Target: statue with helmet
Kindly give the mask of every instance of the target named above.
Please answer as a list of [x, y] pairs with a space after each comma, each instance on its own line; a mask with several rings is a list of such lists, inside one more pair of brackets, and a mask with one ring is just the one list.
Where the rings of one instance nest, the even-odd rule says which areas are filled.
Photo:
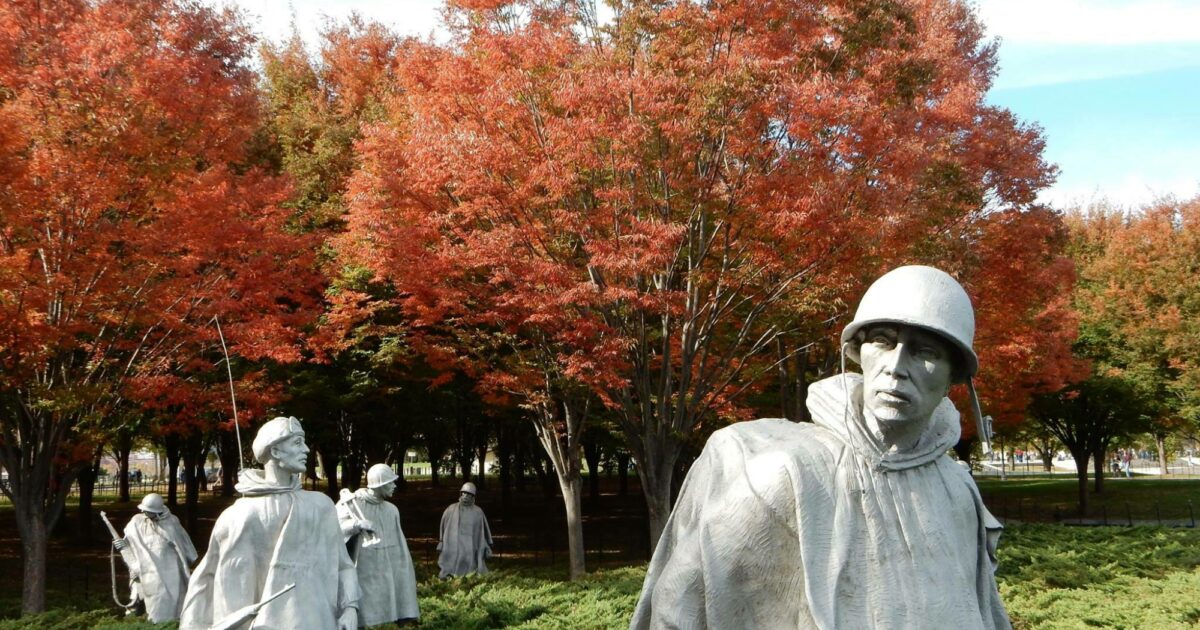
[[461, 487], [459, 501], [447, 507], [441, 519], [437, 549], [440, 553], [439, 557], [440, 577], [460, 576], [475, 573], [483, 574], [488, 572], [485, 560], [492, 555], [492, 537], [486, 517], [482, 509], [475, 505], [477, 490], [474, 483], [468, 482]]
[[953, 383], [966, 384], [981, 441], [989, 438], [972, 382], [979, 364], [973, 348], [974, 310], [966, 291], [948, 274], [926, 266], [906, 266], [887, 273], [868, 288], [851, 323], [841, 332], [842, 353], [861, 367], [861, 373], [842, 373], [810, 385], [806, 403], [813, 423], [767, 419], [735, 424], [714, 433], [685, 479], [676, 504], [651, 561], [631, 626], [635, 630], [657, 628], [925, 628], [1006, 629], [1011, 627], [995, 583], [996, 547], [1002, 525], [985, 508], [971, 474], [947, 455], [960, 438], [959, 415], [947, 395]]
[[197, 553], [190, 538], [177, 518], [167, 508], [160, 494], [152, 493], [146, 495], [138, 505], [139, 514], [135, 515], [125, 527], [124, 537], [113, 540], [113, 547], [120, 552], [128, 567], [130, 581], [131, 601], [128, 611], [132, 613], [143, 605], [149, 622], [158, 623], [179, 619], [190, 573], [189, 569], [197, 558]]
[[242, 496], [220, 514], [214, 526], [206, 553], [190, 579], [181, 617], [180, 630], [205, 630], [241, 628], [308, 628], [328, 630], [355, 630], [358, 626], [359, 589], [356, 569], [346, 550], [334, 502], [323, 493], [302, 490], [299, 477], [306, 471], [308, 449], [300, 421], [293, 417], [278, 417], [263, 424], [252, 443], [253, 456], [264, 468], [240, 470], [236, 491]]
[[381, 463], [370, 467], [367, 473], [367, 487], [353, 492], [343, 488], [337, 507], [339, 523], [357, 569], [360, 590], [359, 625], [364, 627], [394, 622], [402, 625], [420, 618], [414, 566], [400, 520], [399, 509], [388, 500], [393, 494], [398, 476], [389, 465]]

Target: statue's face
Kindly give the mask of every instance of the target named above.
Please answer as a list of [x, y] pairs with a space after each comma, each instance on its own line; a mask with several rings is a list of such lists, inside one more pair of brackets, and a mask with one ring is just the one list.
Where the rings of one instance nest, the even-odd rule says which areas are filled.
[[396, 486], [395, 482], [393, 481], [385, 484], [374, 489], [376, 495], [382, 498], [386, 498], [391, 497], [394, 493]]
[[475, 496], [468, 492], [460, 492], [460, 503], [467, 506], [474, 505], [475, 501]]
[[303, 436], [297, 434], [289, 437], [272, 446], [272, 455], [279, 466], [285, 471], [296, 474], [300, 474], [306, 472], [306, 458], [309, 451]]
[[946, 341], [936, 334], [917, 327], [900, 324], [879, 324], [866, 328], [866, 336], [860, 348], [860, 360], [864, 377], [864, 411], [871, 413], [883, 428], [927, 420], [951, 387], [953, 366], [953, 349]]

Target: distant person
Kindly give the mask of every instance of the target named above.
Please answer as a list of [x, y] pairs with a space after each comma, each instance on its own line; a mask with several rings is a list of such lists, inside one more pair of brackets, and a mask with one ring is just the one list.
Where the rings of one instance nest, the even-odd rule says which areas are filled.
[[[242, 496], [216, 519], [206, 554], [190, 580], [180, 625], [181, 630], [208, 630], [214, 626], [273, 629], [355, 630], [358, 626], [359, 587], [355, 567], [346, 550], [334, 503], [324, 493], [301, 490], [300, 477], [306, 470], [307, 447], [299, 420], [293, 417], [278, 417], [262, 425], [252, 444], [254, 457], [264, 468], [242, 470], [236, 489]], [[285, 592], [253, 613], [246, 610], [281, 592]]]
[[488, 572], [485, 560], [492, 555], [492, 537], [484, 511], [474, 504], [477, 492], [475, 484], [467, 482], [461, 488], [459, 501], [447, 507], [442, 516], [438, 543], [439, 557], [440, 577], [460, 576], [472, 573], [484, 574]]
[[176, 517], [170, 513], [159, 493], [150, 493], [145, 496], [138, 506], [139, 514], [135, 515], [125, 527], [124, 538], [115, 540], [113, 544], [117, 550], [132, 549], [136, 562], [128, 566], [133, 606], [144, 605], [148, 620], [154, 624], [179, 619], [188, 583], [189, 567], [197, 560], [197, 553], [188, 535]]
[[353, 551], [351, 555], [356, 565], [360, 589], [359, 626], [364, 627], [394, 622], [402, 625], [419, 617], [419, 611], [414, 566], [401, 525], [398, 508], [388, 500], [395, 490], [397, 476], [390, 466], [381, 463], [371, 467], [367, 474], [367, 487], [354, 492], [344, 489], [337, 505], [338, 515], [343, 535]]

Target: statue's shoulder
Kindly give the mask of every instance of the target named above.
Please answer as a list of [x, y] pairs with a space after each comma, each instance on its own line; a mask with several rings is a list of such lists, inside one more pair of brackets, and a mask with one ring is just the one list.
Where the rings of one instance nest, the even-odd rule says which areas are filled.
[[300, 490], [296, 492], [297, 496], [297, 500], [319, 508], [334, 508], [335, 505], [332, 499], [324, 493], [319, 491]]
[[746, 459], [754, 458], [786, 456], [790, 458], [802, 460], [823, 459], [836, 456], [844, 444], [834, 433], [813, 423], [791, 421], [779, 418], [765, 418], [757, 420], [737, 423], [714, 432], [705, 448], [719, 451], [724, 456], [737, 454]]

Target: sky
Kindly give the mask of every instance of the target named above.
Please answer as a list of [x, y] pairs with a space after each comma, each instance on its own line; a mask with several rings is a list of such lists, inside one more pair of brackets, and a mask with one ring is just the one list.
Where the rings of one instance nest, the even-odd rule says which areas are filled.
[[[1200, 194], [1200, 0], [971, 0], [989, 36], [1000, 40], [999, 71], [988, 102], [1011, 110], [1023, 121], [1041, 126], [1047, 140], [1045, 158], [1060, 168], [1057, 181], [1039, 199], [1060, 208], [1106, 200], [1132, 208], [1170, 194], [1183, 199]], [[436, 36], [442, 0], [211, 0], [216, 4], [233, 4], [243, 8], [264, 37], [278, 41], [290, 34], [293, 21], [306, 41], [315, 43], [323, 18], [342, 18], [354, 12], [378, 21], [405, 35]]]

